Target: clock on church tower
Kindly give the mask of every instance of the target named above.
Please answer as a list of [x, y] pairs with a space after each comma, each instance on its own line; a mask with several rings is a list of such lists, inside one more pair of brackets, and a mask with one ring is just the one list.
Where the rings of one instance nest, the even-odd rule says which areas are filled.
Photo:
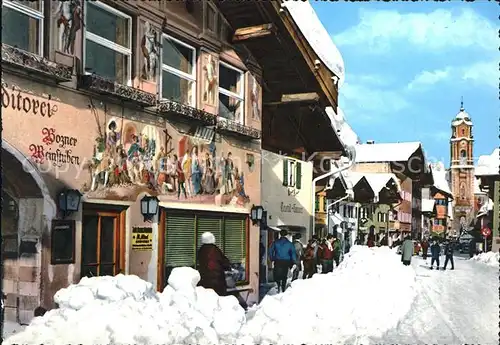
[[453, 222], [454, 225], [452, 230], [456, 230], [459, 233], [468, 227], [471, 220], [468, 218], [473, 214], [474, 206], [474, 181], [473, 140], [472, 130], [473, 126], [471, 118], [469, 114], [465, 111], [462, 101], [460, 110], [451, 123], [452, 135], [450, 141], [450, 153], [451, 157], [450, 161], [451, 165], [450, 167], [451, 187], [454, 199]]

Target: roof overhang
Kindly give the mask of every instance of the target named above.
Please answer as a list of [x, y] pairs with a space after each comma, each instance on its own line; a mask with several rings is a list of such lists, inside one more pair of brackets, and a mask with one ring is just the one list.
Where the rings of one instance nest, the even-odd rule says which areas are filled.
[[304, 152], [308, 156], [314, 155], [321, 159], [337, 159], [342, 155], [346, 154], [344, 146], [332, 126], [330, 119], [323, 108], [317, 104], [311, 104], [291, 102], [284, 104], [264, 106], [262, 120], [262, 147], [267, 150], [275, 152], [280, 151], [284, 153], [300, 153]]
[[476, 175], [480, 180], [480, 186], [479, 184], [480, 189], [488, 194], [489, 198], [494, 199], [494, 185], [495, 181], [500, 181], [500, 174], [495, 175], [489, 174], [487, 175]]

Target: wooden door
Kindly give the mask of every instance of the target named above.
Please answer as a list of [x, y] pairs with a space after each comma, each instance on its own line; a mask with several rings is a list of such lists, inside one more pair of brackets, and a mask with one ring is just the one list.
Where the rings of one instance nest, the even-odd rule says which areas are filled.
[[122, 268], [122, 262], [121, 258], [124, 251], [124, 245], [123, 226], [120, 213], [92, 211], [84, 213], [82, 224], [82, 245], [81, 276], [104, 276], [109, 275], [113, 276], [121, 272]]

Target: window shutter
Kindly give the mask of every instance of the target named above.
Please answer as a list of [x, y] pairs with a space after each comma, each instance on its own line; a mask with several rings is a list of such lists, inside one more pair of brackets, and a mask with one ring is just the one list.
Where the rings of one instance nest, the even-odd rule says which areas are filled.
[[181, 215], [177, 214], [173, 215], [167, 213], [166, 221], [165, 248], [165, 265], [168, 267], [180, 267], [182, 266], [195, 267], [196, 259], [196, 240], [195, 215]]
[[301, 170], [301, 162], [297, 161], [296, 164], [296, 187], [297, 189], [301, 189], [301, 177], [302, 179]]
[[288, 186], [288, 159], [283, 159], [283, 186]]
[[315, 195], [315, 211], [319, 212], [319, 196], [317, 195]]
[[199, 249], [202, 245], [201, 241], [201, 237], [203, 233], [207, 232], [211, 232], [215, 236], [216, 242], [215, 244], [222, 250], [223, 248], [222, 223], [222, 217], [197, 216], [197, 248]]
[[233, 216], [231, 217], [225, 217], [224, 222], [224, 253], [228, 258], [232, 264], [241, 263], [246, 269], [246, 247], [247, 243], [246, 234], [245, 218], [241, 217]]

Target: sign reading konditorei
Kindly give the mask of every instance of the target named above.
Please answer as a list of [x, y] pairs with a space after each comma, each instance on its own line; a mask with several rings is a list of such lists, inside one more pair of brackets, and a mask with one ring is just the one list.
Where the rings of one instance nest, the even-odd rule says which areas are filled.
[[153, 239], [152, 238], [152, 227], [132, 227], [132, 250], [141, 251], [147, 251], [152, 250]]
[[6, 109], [11, 108], [14, 110], [22, 111], [27, 114], [39, 115], [43, 117], [52, 117], [58, 110], [57, 105], [53, 104], [48, 100], [41, 100], [22, 93], [19, 89], [12, 85], [12, 90], [9, 90], [7, 84], [3, 82], [1, 86], [1, 101], [2, 107]]
[[288, 213], [303, 213], [304, 209], [304, 208], [293, 203], [287, 204], [281, 202], [281, 212]]

